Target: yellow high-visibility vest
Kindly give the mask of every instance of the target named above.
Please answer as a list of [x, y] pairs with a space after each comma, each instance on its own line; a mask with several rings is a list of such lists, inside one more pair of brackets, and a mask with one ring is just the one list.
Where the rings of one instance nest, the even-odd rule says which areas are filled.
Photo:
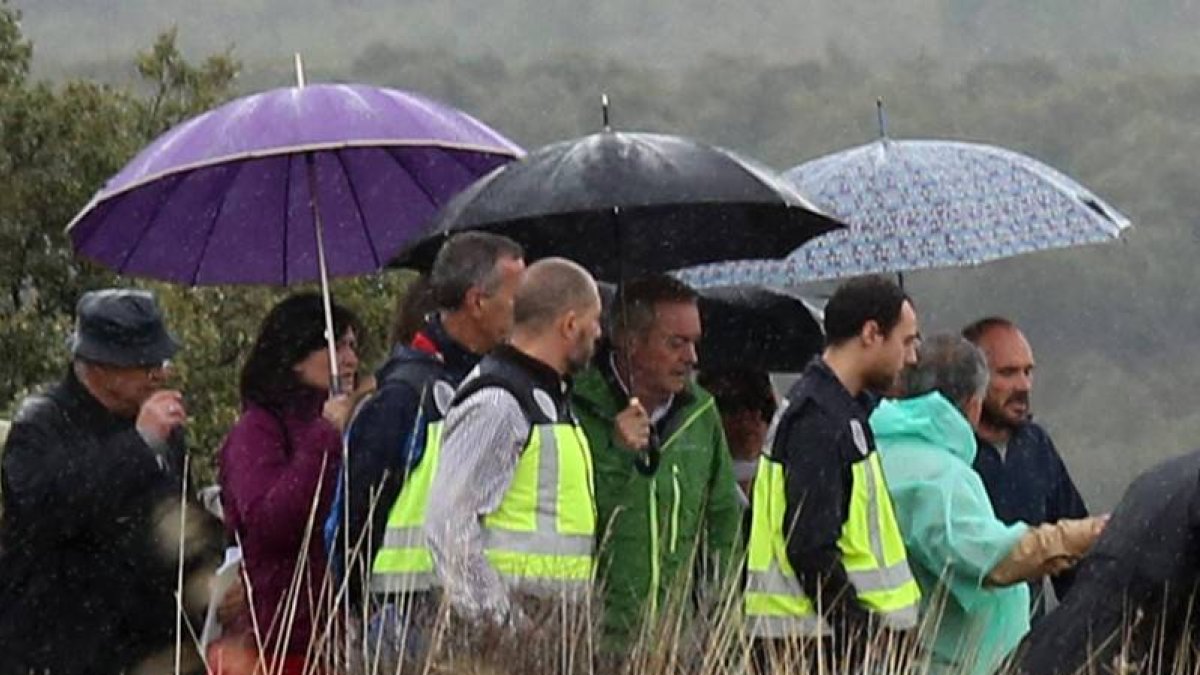
[[429, 590], [438, 587], [432, 556], [427, 543], [424, 528], [430, 490], [439, 460], [443, 421], [439, 419], [427, 426], [424, 451], [421, 460], [409, 475], [390, 511], [384, 535], [384, 540], [373, 561], [370, 583], [371, 590], [376, 593], [400, 593]]
[[[483, 519], [485, 555], [496, 570], [509, 584], [536, 590], [548, 586], [560, 591], [565, 585], [585, 591], [593, 579], [596, 518], [590, 449], [582, 429], [567, 415], [556, 415], [565, 422], [539, 418], [533, 426], [514, 471], [512, 481], [496, 511]], [[376, 593], [399, 593], [427, 590], [439, 586], [424, 529], [431, 487], [440, 462], [443, 420], [428, 424], [423, 458], [408, 478], [389, 514], [383, 545], [373, 561], [370, 588]]]
[[596, 518], [590, 449], [582, 429], [573, 423], [535, 424], [515, 469], [512, 482], [497, 510], [483, 519], [485, 553], [490, 563], [509, 584], [535, 591], [546, 588], [586, 591], [593, 578]]
[[[849, 510], [838, 544], [842, 554], [842, 563], [862, 605], [878, 617], [883, 625], [895, 629], [910, 629], [917, 625], [920, 591], [908, 568], [905, 549], [877, 453], [873, 451], [852, 466], [852, 489]], [[783, 465], [764, 455], [755, 478], [744, 606], [748, 630], [756, 638], [779, 638], [827, 635], [829, 629], [811, 599], [806, 596], [787, 557], [784, 516], [786, 493]]]

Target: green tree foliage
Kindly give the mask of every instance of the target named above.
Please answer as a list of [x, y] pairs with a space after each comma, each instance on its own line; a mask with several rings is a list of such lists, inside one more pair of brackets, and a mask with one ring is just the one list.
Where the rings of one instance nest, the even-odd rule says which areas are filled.
[[[212, 474], [211, 456], [237, 413], [237, 371], [255, 336], [258, 320], [285, 291], [279, 289], [247, 288], [186, 289], [165, 284], [119, 278], [74, 256], [63, 228], [93, 193], [146, 143], [171, 125], [229, 98], [240, 64], [227, 52], [194, 65], [181, 55], [174, 30], [161, 34], [152, 47], [135, 55], [140, 84], [132, 91], [76, 80], [58, 86], [27, 80], [31, 46], [20, 34], [18, 13], [6, 3], [0, 6], [0, 207], [0, 341], [6, 352], [0, 363], [0, 402], [10, 410], [25, 393], [63, 373], [74, 305], [81, 291], [111, 285], [140, 285], [156, 290], [183, 349], [176, 363], [177, 385], [184, 390], [192, 416], [189, 433], [201, 459], [197, 469], [203, 478]], [[395, 274], [335, 284], [338, 300], [360, 311], [375, 339], [372, 346], [382, 346], [393, 300], [407, 277]]]

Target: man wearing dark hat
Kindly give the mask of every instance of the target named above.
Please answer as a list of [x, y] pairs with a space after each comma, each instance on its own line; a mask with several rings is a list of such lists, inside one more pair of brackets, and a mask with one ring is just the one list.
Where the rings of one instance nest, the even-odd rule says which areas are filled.
[[185, 454], [182, 429], [187, 419], [181, 392], [164, 388], [169, 361], [179, 347], [167, 331], [153, 295], [142, 291], [113, 289], [85, 293], [77, 305], [75, 329], [70, 341], [72, 361], [63, 381], [21, 402], [7, 439], [0, 471], [4, 508], [0, 524], [0, 673], [44, 672], [53, 674], [138, 672], [174, 652], [179, 540], [185, 538], [185, 607], [196, 611], [206, 599], [202, 572], [216, 566], [221, 548], [219, 529], [197, 509], [187, 506], [185, 530], [179, 530]]

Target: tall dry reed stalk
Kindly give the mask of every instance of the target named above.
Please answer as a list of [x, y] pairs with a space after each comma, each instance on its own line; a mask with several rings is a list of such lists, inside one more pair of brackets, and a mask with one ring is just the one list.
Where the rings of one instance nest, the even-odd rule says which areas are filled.
[[[328, 573], [319, 588], [307, 588], [307, 545], [319, 525], [314, 497], [291, 585], [273, 626], [252, 625], [259, 656], [259, 675], [277, 675], [282, 672], [284, 650], [292, 636], [297, 608], [302, 600], [320, 608], [309, 639], [306, 675], [762, 675], [769, 673], [813, 673], [817, 675], [914, 675], [971, 671], [931, 664], [920, 645], [936, 629], [948, 596], [941, 588], [927, 599], [921, 625], [911, 636], [880, 629], [855, 640], [850, 651], [817, 641], [758, 644], [746, 634], [741, 613], [741, 580], [737, 575], [724, 581], [680, 579], [655, 616], [647, 616], [632, 642], [618, 650], [601, 635], [600, 591], [582, 598], [521, 596], [516, 599], [526, 618], [519, 626], [494, 626], [464, 621], [440, 598], [411, 594], [393, 598], [394, 642], [372, 639], [372, 607], [349, 608], [349, 579], [336, 580]], [[1149, 645], [1133, 645], [1133, 630], [1152, 617], [1130, 615], [1124, 633], [1106, 637], [1096, 646], [1097, 652], [1121, 644], [1108, 662], [1091, 664], [1079, 672], [1112, 674], [1157, 673], [1176, 675], [1200, 673], [1200, 651], [1189, 642], [1169, 646], [1165, 620], [1154, 623], [1160, 627]], [[178, 639], [198, 647], [195, 628], [182, 618]], [[977, 645], [963, 644], [957, 661], [973, 665]], [[351, 546], [347, 560], [366, 547], [365, 534]], [[254, 586], [243, 576], [246, 595], [253, 602]], [[368, 588], [362, 567], [343, 566], [360, 571], [357, 582]], [[693, 549], [693, 562], [698, 562], [701, 553]], [[181, 574], [180, 597], [185, 593]]]

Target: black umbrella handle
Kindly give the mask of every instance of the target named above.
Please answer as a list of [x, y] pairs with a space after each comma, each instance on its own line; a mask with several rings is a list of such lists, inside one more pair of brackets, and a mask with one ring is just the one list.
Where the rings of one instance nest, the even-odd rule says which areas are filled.
[[651, 475], [655, 473], [660, 465], [661, 457], [661, 446], [658, 435], [652, 428], [647, 447], [635, 457], [635, 466], [642, 475]]

